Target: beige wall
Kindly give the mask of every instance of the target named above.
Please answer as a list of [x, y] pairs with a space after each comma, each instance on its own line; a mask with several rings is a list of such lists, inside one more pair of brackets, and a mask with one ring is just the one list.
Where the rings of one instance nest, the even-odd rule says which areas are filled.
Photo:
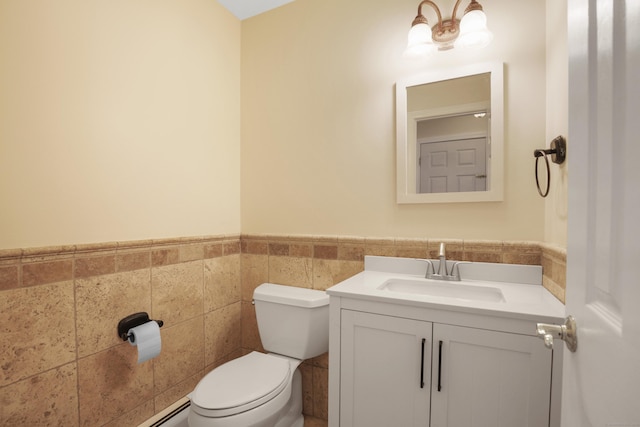
[[551, 186], [549, 194], [545, 200], [545, 230], [544, 241], [562, 247], [567, 248], [567, 212], [568, 198], [567, 191], [568, 167], [571, 157], [571, 141], [568, 135], [568, 69], [567, 26], [567, 0], [546, 0], [547, 12], [546, 28], [547, 38], [547, 52], [546, 59], [547, 63], [546, 114], [546, 147], [551, 140], [559, 135], [563, 135], [567, 140], [567, 161], [561, 165], [552, 164], [551, 171]]
[[[214, 0], [88, 3], [75, 0], [27, 2], [8, 0], [0, 3], [0, 92], [0, 194], [2, 209], [0, 248], [11, 248], [242, 232], [262, 233], [540, 240], [566, 246], [566, 166], [557, 169], [549, 198], [543, 201], [535, 191], [531, 151], [566, 129], [566, 43], [563, 34], [546, 42], [538, 24], [546, 19], [543, 2], [518, 4], [505, 0], [493, 0], [484, 5], [496, 40], [485, 50], [467, 53], [450, 52], [419, 64], [401, 59], [407, 29], [416, 7], [414, 0], [378, 0], [375, 7], [362, 0], [349, 2], [300, 0], [240, 23]], [[395, 202], [395, 156], [394, 81], [430, 68], [499, 59], [506, 63], [506, 190], [504, 203], [399, 206]], [[547, 27], [565, 33], [565, 2], [546, 1]], [[242, 74], [240, 64], [240, 32], [242, 28]], [[239, 131], [242, 115], [242, 154]], [[243, 101], [240, 115], [240, 79]]]
[[240, 22], [214, 0], [125, 1], [39, 0], [3, 0], [0, 4], [0, 192], [0, 248], [10, 248], [229, 233], [240, 232], [239, 162], [240, 158]]
[[[242, 22], [242, 227], [243, 233], [305, 234], [482, 239], [512, 239], [543, 240], [545, 225], [544, 201], [537, 194], [533, 172], [533, 150], [545, 143], [545, 31], [545, 2], [483, 1], [495, 39], [485, 50], [465, 53], [448, 52], [423, 63], [407, 62], [401, 58], [410, 24], [416, 12], [417, 2], [413, 0], [380, 0], [373, 3], [363, 0], [300, 0]], [[496, 60], [505, 61], [506, 162], [505, 199], [502, 203], [399, 205], [395, 201], [395, 131], [394, 84], [396, 80], [434, 68]]]

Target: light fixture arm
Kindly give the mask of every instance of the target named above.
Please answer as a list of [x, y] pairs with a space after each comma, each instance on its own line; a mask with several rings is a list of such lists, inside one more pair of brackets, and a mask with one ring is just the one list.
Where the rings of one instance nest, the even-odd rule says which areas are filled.
[[[437, 16], [438, 22], [438, 28], [442, 28], [443, 22], [442, 15], [439, 8], [433, 1], [429, 0], [422, 0], [418, 7], [418, 11], [416, 17], [413, 22], [412, 25], [419, 23], [428, 23], [422, 12], [422, 7], [426, 4], [432, 7], [435, 12]], [[465, 13], [471, 10], [482, 10], [482, 6], [475, 0], [471, 0], [470, 4], [466, 7]], [[456, 21], [457, 12], [460, 4], [462, 0], [457, 0], [455, 4], [453, 9], [451, 21]]]
[[441, 12], [438, 7], [433, 1], [429, 0], [422, 0], [418, 7], [418, 11], [416, 17], [412, 23], [412, 26], [421, 23], [428, 24], [427, 20], [422, 13], [422, 9], [423, 5], [427, 4], [433, 8], [436, 13], [438, 20], [438, 25], [441, 26], [442, 22]]
[[[453, 13], [452, 11], [452, 16], [451, 20], [455, 22], [456, 20], [456, 19], [458, 8], [461, 2], [461, 0], [457, 0], [454, 6]], [[471, 5], [471, 4], [466, 8], [468, 9]], [[472, 3], [476, 1], [474, 0], [472, 0]], [[465, 12], [466, 14], [466, 9]]]

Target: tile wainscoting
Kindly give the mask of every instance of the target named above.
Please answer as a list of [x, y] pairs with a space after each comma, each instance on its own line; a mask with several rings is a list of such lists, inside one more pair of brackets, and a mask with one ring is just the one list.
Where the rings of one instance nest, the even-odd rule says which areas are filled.
[[[0, 426], [135, 426], [190, 392], [204, 374], [216, 366], [241, 354], [240, 243], [240, 236], [213, 237], [112, 243], [4, 251], [0, 251]], [[147, 311], [152, 319], [163, 319], [161, 355], [151, 361], [136, 365], [137, 350], [117, 337], [116, 329], [120, 318], [139, 311]]]
[[[364, 255], [376, 255], [435, 258], [440, 240], [388, 239], [348, 237], [262, 235], [232, 235], [9, 250], [0, 250], [0, 426], [62, 425], [67, 426], [136, 426], [191, 391], [203, 375], [220, 364], [253, 350], [262, 350], [251, 300], [255, 286], [266, 281], [323, 290], [364, 269]], [[566, 255], [565, 249], [535, 242], [446, 240], [449, 259], [543, 265], [545, 286], [564, 303]], [[138, 311], [147, 311], [153, 319], [163, 319], [161, 356], [140, 365], [136, 364], [137, 351], [116, 336], [116, 325], [121, 318]], [[326, 426], [327, 412], [328, 366], [327, 355], [302, 363], [304, 406], [309, 426]]]

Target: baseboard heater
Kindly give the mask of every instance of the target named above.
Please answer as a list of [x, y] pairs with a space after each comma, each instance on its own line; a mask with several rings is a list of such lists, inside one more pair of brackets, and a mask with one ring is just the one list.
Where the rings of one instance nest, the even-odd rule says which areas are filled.
[[190, 402], [189, 398], [185, 398], [176, 402], [166, 409], [138, 426], [139, 427], [188, 427], [187, 419], [188, 417], [188, 409], [190, 406]]

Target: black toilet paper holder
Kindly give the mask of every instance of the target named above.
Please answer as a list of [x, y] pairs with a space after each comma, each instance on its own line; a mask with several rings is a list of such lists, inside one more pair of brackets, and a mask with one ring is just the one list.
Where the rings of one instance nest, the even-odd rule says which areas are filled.
[[[129, 339], [129, 335], [128, 331], [131, 329], [141, 325], [150, 321], [148, 313], [144, 312], [138, 312], [130, 315], [120, 320], [117, 327], [118, 335], [123, 341], [127, 341]], [[164, 322], [161, 320], [154, 320], [161, 328]]]

